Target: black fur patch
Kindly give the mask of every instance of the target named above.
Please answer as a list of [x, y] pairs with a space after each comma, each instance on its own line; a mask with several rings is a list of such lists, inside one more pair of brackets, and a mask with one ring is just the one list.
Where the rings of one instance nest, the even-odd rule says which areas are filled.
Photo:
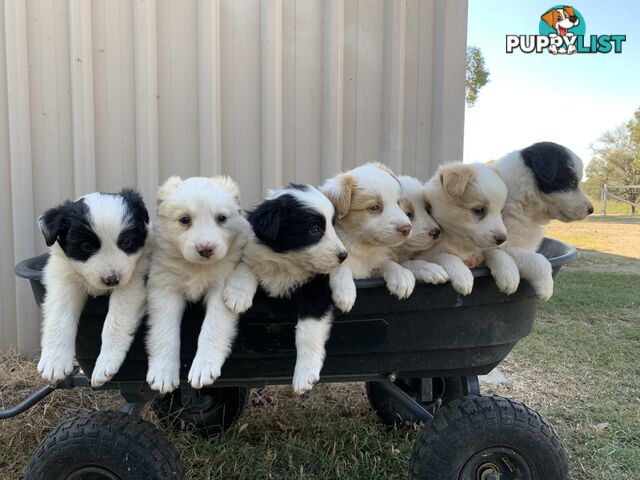
[[[57, 206], [46, 211], [39, 219], [39, 224], [47, 245], [50, 246], [57, 242], [68, 257], [74, 260], [84, 262], [101, 249], [102, 242], [93, 229], [89, 219], [90, 215], [89, 208], [83, 198], [75, 202], [68, 200]], [[119, 235], [117, 242], [120, 249], [128, 254], [136, 253], [144, 246], [147, 236], [147, 225], [149, 221], [149, 216], [141, 196], [135, 191], [128, 189], [124, 189], [119, 193], [111, 195], [119, 195], [124, 199], [125, 207], [123, 222], [125, 226]], [[100, 212], [94, 212], [94, 216]]]
[[68, 200], [57, 206], [46, 211], [39, 220], [42, 232], [49, 247], [57, 241], [60, 246], [69, 258], [79, 261], [86, 261], [100, 249], [101, 244], [100, 240], [92, 228], [89, 219], [89, 209], [84, 200], [81, 199], [75, 202]]
[[319, 319], [332, 309], [333, 305], [328, 275], [318, 275], [311, 278], [294, 292], [297, 301], [298, 309], [298, 318], [303, 319], [308, 318]]
[[120, 234], [118, 240], [118, 247], [127, 254], [133, 254], [140, 250], [144, 246], [147, 236], [147, 225], [149, 222], [149, 215], [143, 200], [140, 194], [134, 190], [125, 188], [120, 193], [124, 201], [126, 206], [128, 222], [126, 227]]
[[284, 194], [271, 200], [267, 200], [258, 205], [253, 211], [249, 213], [248, 219], [258, 239], [277, 253], [282, 253], [306, 248], [319, 242], [323, 236], [326, 228], [326, 219], [321, 213], [303, 204], [292, 195]]
[[547, 193], [573, 191], [578, 187], [579, 181], [576, 175], [575, 168], [570, 154], [564, 146], [551, 142], [541, 142], [532, 145], [522, 150], [521, 155], [526, 166], [532, 170], [536, 179], [538, 187], [543, 193]]

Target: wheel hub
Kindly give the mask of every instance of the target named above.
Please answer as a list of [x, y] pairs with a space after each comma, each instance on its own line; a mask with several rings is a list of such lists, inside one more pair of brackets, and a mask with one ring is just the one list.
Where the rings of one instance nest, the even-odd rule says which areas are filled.
[[532, 471], [528, 463], [522, 455], [513, 449], [505, 447], [492, 447], [482, 450], [473, 455], [465, 464], [459, 476], [459, 480], [473, 479], [478, 480], [532, 480], [533, 476]]
[[107, 469], [102, 467], [96, 466], [86, 466], [74, 471], [69, 475], [68, 475], [66, 480], [121, 480], [119, 476], [115, 475], [114, 473]]

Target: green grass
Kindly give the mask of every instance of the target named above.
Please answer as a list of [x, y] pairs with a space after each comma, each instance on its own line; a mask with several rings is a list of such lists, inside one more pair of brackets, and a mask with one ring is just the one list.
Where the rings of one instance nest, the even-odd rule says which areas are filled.
[[556, 283], [556, 292], [552, 300], [539, 310], [539, 319], [531, 335], [518, 344], [507, 364], [514, 379], [514, 386], [501, 392], [521, 398], [542, 412], [556, 427], [570, 455], [572, 478], [581, 480], [602, 479], [639, 479], [640, 473], [640, 275], [603, 272], [570, 271], [561, 273]]
[[596, 210], [597, 213], [588, 217], [585, 221], [590, 223], [599, 222], [611, 223], [630, 224], [640, 224], [640, 214], [633, 215], [629, 215], [613, 214], [609, 213], [605, 216], [602, 215]]

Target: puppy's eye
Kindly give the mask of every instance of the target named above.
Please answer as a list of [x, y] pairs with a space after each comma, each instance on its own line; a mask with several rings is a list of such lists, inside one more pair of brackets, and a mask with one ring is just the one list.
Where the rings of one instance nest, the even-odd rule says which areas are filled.
[[377, 213], [381, 211], [380, 205], [376, 204], [371, 206], [370, 206], [366, 209], [370, 212], [373, 213]]
[[311, 226], [310, 233], [314, 235], [319, 235], [322, 233], [322, 229], [317, 225]]
[[80, 244], [80, 248], [85, 252], [89, 252], [93, 251], [94, 247], [93, 246], [90, 242], [86, 241]]
[[485, 216], [485, 208], [483, 207], [475, 207], [471, 209], [473, 213], [477, 216], [481, 218]]
[[411, 221], [414, 217], [414, 213], [411, 211], [410, 211], [406, 213], [407, 216]]
[[227, 222], [228, 218], [227, 216], [223, 215], [218, 215], [216, 218], [216, 222], [219, 224], [223, 224]]
[[504, 213], [504, 209], [501, 210], [501, 215], [505, 214]]
[[131, 247], [132, 241], [130, 238], [125, 238], [120, 242], [120, 246], [125, 249]]
[[426, 212], [430, 215], [431, 215], [432, 209], [431, 205], [426, 205], [425, 208]]
[[188, 216], [184, 216], [178, 219], [180, 224], [185, 226], [190, 225], [191, 221], [191, 218]]

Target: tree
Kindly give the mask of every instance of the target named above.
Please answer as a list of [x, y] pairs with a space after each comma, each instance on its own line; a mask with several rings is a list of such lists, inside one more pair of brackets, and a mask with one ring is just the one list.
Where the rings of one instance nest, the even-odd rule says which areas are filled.
[[479, 47], [467, 46], [466, 61], [466, 90], [465, 99], [468, 107], [473, 107], [477, 101], [480, 90], [489, 82], [489, 72], [485, 66], [485, 60]]
[[[587, 187], [597, 187], [601, 189], [604, 184], [627, 185], [640, 185], [640, 107], [630, 121], [604, 133], [592, 147], [594, 155], [586, 170], [588, 179], [585, 183]], [[630, 202], [637, 203], [640, 198], [640, 189], [627, 188], [614, 191], [616, 195]], [[636, 208], [632, 206], [632, 213], [636, 212]]]

